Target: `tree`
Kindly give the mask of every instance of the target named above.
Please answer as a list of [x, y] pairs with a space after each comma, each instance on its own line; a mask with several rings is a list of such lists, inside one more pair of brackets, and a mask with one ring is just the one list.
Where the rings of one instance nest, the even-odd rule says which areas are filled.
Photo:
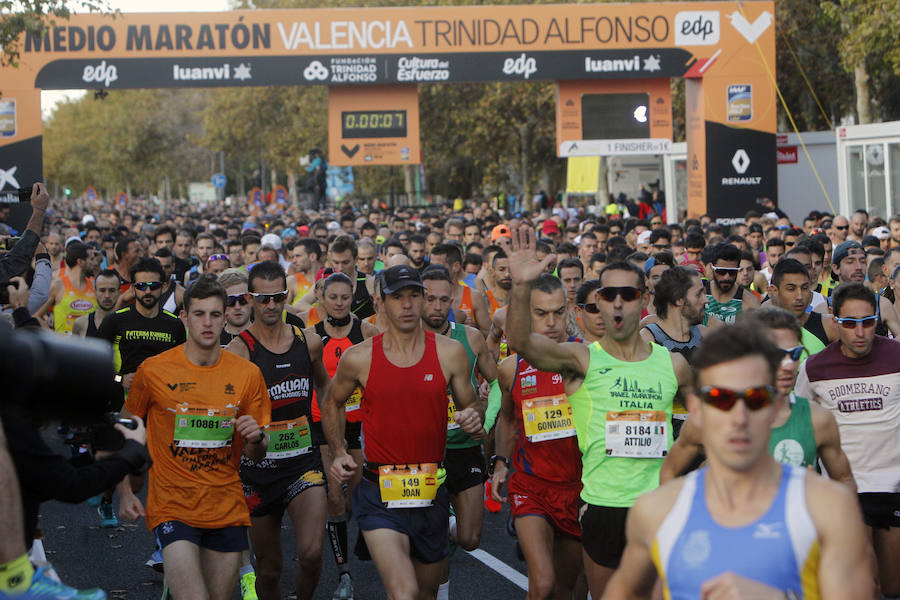
[[68, 19], [73, 11], [86, 12], [111, 12], [111, 7], [108, 0], [0, 0], [0, 52], [0, 66], [17, 66], [20, 53], [20, 43], [24, 34], [42, 38], [54, 24], [56, 19]]

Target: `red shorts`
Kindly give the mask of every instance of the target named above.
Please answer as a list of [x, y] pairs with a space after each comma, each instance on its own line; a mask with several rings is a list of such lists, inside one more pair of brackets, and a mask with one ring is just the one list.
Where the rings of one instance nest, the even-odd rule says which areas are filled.
[[578, 513], [582, 486], [581, 482], [570, 484], [549, 481], [515, 471], [508, 484], [508, 495], [512, 519], [525, 516], [539, 516], [548, 520], [558, 535], [574, 538], [580, 540], [581, 530], [578, 520]]

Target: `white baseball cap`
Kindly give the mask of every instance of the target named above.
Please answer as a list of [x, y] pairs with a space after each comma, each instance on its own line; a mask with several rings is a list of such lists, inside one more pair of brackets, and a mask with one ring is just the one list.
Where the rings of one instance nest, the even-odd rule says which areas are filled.
[[282, 246], [282, 239], [278, 235], [273, 233], [270, 233], [263, 236], [260, 241], [263, 246], [267, 245], [272, 247], [277, 250], [280, 250]]

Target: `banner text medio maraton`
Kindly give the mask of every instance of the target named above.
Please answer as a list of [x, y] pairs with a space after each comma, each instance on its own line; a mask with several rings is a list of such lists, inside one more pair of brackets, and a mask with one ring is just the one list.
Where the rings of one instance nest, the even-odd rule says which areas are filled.
[[[272, 36], [273, 23], [245, 23], [128, 25], [123, 43], [113, 26], [107, 25], [82, 27], [75, 25], [54, 27], [42, 38], [26, 36], [24, 52], [46, 52], [111, 51], [121, 47], [126, 51], [219, 50], [272, 49], [272, 40], [280, 41], [285, 50], [344, 50], [393, 48], [422, 50], [476, 47], [513, 47], [551, 45], [590, 46], [612, 43], [645, 43], [658, 44], [668, 40], [670, 28], [666, 17], [641, 15], [636, 17], [608, 17], [552, 18], [542, 22], [528, 17], [517, 19], [445, 19], [403, 21], [299, 21], [274, 23], [278, 36]], [[419, 35], [415, 42], [412, 33]]]

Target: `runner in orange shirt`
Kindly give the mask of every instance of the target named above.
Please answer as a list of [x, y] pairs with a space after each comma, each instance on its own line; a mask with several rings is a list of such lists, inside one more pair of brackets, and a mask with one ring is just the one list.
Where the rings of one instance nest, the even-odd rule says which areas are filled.
[[122, 414], [139, 416], [147, 422], [147, 443], [152, 460], [146, 511], [134, 493], [128, 477], [119, 487], [121, 517], [133, 521], [145, 515], [148, 527], [156, 532], [161, 544], [169, 589], [174, 598], [230, 599], [237, 584], [241, 553], [248, 548], [247, 529], [250, 519], [239, 476], [241, 454], [255, 461], [263, 459], [269, 442], [263, 429], [270, 421], [270, 402], [262, 374], [256, 365], [220, 348], [219, 339], [224, 323], [225, 291], [213, 275], [201, 275], [185, 293], [181, 318], [190, 333], [186, 343], [143, 361], [134, 379]]

